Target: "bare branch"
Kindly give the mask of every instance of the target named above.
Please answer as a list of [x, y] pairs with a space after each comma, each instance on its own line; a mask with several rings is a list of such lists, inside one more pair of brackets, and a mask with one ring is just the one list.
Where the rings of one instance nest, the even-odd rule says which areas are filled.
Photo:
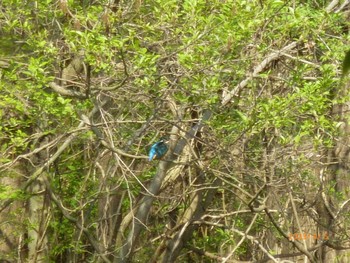
[[63, 96], [74, 97], [81, 99], [85, 99], [87, 98], [86, 95], [80, 92], [72, 90], [69, 90], [53, 82], [50, 82], [49, 85], [54, 91]]
[[273, 61], [284, 55], [282, 54], [293, 49], [296, 47], [298, 42], [295, 41], [286, 46], [280, 50], [278, 51], [273, 52], [266, 57], [254, 70], [252, 74], [242, 81], [232, 90], [226, 94], [224, 94], [221, 105], [224, 106], [235, 96], [239, 93], [239, 89], [240, 90], [246, 86], [253, 78], [257, 77], [259, 73], [260, 73]]

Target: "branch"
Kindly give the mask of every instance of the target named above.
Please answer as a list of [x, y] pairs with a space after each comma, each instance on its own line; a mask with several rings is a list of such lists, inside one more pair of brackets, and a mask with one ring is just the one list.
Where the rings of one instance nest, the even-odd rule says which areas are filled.
[[278, 51], [273, 52], [266, 57], [254, 70], [252, 74], [242, 81], [232, 90], [226, 94], [224, 96], [222, 100], [222, 106], [224, 106], [229, 103], [232, 98], [238, 94], [240, 89], [244, 88], [253, 78], [258, 76], [258, 74], [262, 72], [271, 62], [277, 59], [282, 56], [284, 52], [289, 51], [297, 46], [297, 42], [295, 41], [286, 46], [280, 50]]
[[[143, 196], [139, 203], [140, 204], [133, 220], [128, 237], [120, 252], [120, 258], [116, 258], [114, 262], [128, 262], [131, 256], [135, 243], [144, 227], [147, 217], [152, 205], [153, 201], [155, 197], [159, 192], [167, 172], [172, 164], [172, 160], [170, 157], [170, 161], [161, 161], [157, 172], [152, 181], [147, 191], [149, 194]], [[205, 121], [207, 121], [211, 116], [211, 110], [205, 110], [203, 114], [201, 121], [196, 125], [188, 132], [188, 136], [191, 136], [203, 126]], [[179, 153], [183, 150], [184, 146], [180, 140], [175, 147], [171, 147], [170, 151], [172, 152], [174, 157], [174, 152]], [[175, 125], [174, 125], [171, 132], [176, 140], [177, 135], [179, 132], [179, 128]]]
[[[169, 169], [171, 162], [161, 161], [157, 172], [148, 188], [148, 192], [152, 195], [144, 195], [142, 199], [140, 200], [139, 204], [140, 204], [130, 227], [130, 231], [126, 241], [120, 251], [120, 258], [115, 258], [114, 262], [119, 262], [121, 263], [128, 262], [131, 256], [135, 243], [139, 236], [146, 220], [154, 199], [157, 194], [158, 194], [167, 171]], [[173, 126], [172, 134], [177, 134], [177, 128]]]
[[[68, 147], [72, 141], [77, 135], [76, 133], [72, 133], [65, 141], [57, 150], [55, 154], [42, 166], [35, 171], [21, 188], [22, 192], [26, 191], [29, 186], [47, 169], [61, 154]], [[11, 197], [4, 202], [0, 208], [0, 213], [14, 201], [15, 201], [15, 197]], [[85, 124], [82, 120], [79, 125], [77, 130], [78, 130], [84, 126]]]
[[[292, 207], [295, 218], [297, 225], [298, 228], [301, 233], [302, 231], [302, 230], [301, 226], [297, 212], [297, 211], [294, 200], [290, 189], [289, 192], [289, 197]], [[307, 245], [305, 239], [303, 239], [303, 244], [306, 251], [308, 250]]]
[[[189, 246], [189, 249], [196, 253], [197, 254], [201, 256], [204, 256], [211, 259], [215, 260], [215, 262], [222, 262], [223, 258], [223, 257], [216, 255], [212, 253], [206, 251], [202, 249], [196, 248], [198, 247]], [[251, 263], [254, 261], [250, 261], [232, 260], [228, 260], [225, 262], [230, 263]]]
[[103, 249], [96, 238], [92, 236], [92, 235], [88, 230], [87, 228], [86, 228], [78, 222], [78, 220], [70, 215], [63, 206], [62, 203], [53, 191], [49, 182], [49, 179], [45, 176], [43, 176], [43, 180], [45, 184], [47, 190], [51, 198], [51, 199], [57, 206], [62, 213], [65, 218], [76, 225], [77, 228], [83, 232], [89, 241], [92, 246], [93, 246], [95, 250], [104, 261], [104, 262], [109, 263], [111, 262], [102, 252]]
[[300, 243], [293, 240], [290, 240], [288, 236], [278, 225], [268, 210], [268, 209], [265, 208], [264, 210], [269, 219], [279, 233], [286, 239], [290, 242], [301, 252], [308, 257], [309, 261], [313, 263], [315, 263], [314, 257], [313, 257], [307, 249], [304, 249], [304, 248]]
[[[261, 251], [266, 254], [267, 257], [274, 262], [277, 262], [274, 256], [269, 253], [255, 237], [247, 234], [250, 230], [253, 225], [253, 223], [257, 217], [258, 214], [256, 214], [250, 225], [246, 231], [244, 232], [238, 230], [233, 228], [232, 231], [238, 234], [244, 238], [243, 240], [246, 238], [250, 240], [257, 245], [258, 245]], [[211, 225], [213, 226], [225, 228], [225, 226], [223, 225], [219, 225], [216, 223], [207, 222], [202, 220], [198, 221], [193, 222], [193, 224], [202, 224]], [[220, 263], [221, 262], [232, 262], [228, 259], [234, 254], [231, 254], [226, 257], [221, 259]]]
[[50, 82], [49, 85], [49, 87], [53, 89], [54, 91], [63, 96], [73, 97], [81, 99], [85, 99], [87, 98], [86, 95], [80, 92], [72, 90], [69, 90], [53, 82]]
[[[294, 253], [288, 253], [278, 254], [274, 255], [274, 258], [293, 258], [295, 257], [305, 255], [301, 252], [296, 252]], [[316, 250], [325, 245], [325, 243], [319, 243], [313, 247], [309, 248], [308, 251], [311, 252], [312, 252]], [[256, 263], [263, 263], [268, 262], [271, 260], [267, 257], [264, 258], [264, 259], [256, 261]], [[281, 261], [281, 262], [285, 262], [285, 261]], [[286, 261], [286, 262], [290, 262], [288, 261]]]
[[342, 11], [350, 2], [350, 0], [345, 0], [347, 1], [344, 1], [342, 5], [334, 12], [337, 13], [338, 13]]
[[239, 234], [243, 237], [241, 239], [227, 256], [223, 259], [222, 263], [224, 263], [228, 262], [229, 258], [233, 256], [235, 252], [241, 245], [245, 240], [246, 238], [251, 240], [259, 246], [262, 251], [274, 262], [277, 262], [275, 258], [261, 245], [260, 246], [259, 242], [255, 242], [253, 241], [258, 241], [252, 236], [251, 238], [247, 237], [249, 236], [248, 234], [251, 229], [253, 226], [258, 216], [258, 214], [255, 214], [254, 217], [248, 227], [245, 231], [244, 233], [242, 232], [243, 235]]
[[326, 8], [326, 12], [328, 13], [332, 12], [334, 8], [339, 2], [339, 0], [333, 0]]

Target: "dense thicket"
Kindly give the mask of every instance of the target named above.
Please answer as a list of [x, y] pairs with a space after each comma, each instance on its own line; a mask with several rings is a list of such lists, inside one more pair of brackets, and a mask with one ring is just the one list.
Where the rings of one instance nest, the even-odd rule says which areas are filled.
[[[350, 245], [349, 218], [350, 209], [349, 102], [347, 77], [341, 78], [341, 63], [348, 49], [350, 1], [341, 1], [217, 0], [144, 0], [24, 1], [2, 0], [0, 8], [0, 148], [0, 262], [277, 262], [283, 259], [293, 262], [299, 259], [311, 262], [348, 262]], [[150, 146], [163, 136], [170, 138], [169, 151], [163, 159], [150, 162], [146, 156]]]

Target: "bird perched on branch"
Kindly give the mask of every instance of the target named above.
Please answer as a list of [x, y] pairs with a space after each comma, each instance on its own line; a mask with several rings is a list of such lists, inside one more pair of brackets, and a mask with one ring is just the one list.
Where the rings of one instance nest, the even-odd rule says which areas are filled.
[[159, 159], [163, 157], [166, 153], [168, 149], [167, 142], [168, 141], [164, 138], [161, 138], [159, 141], [152, 145], [150, 150], [149, 153], [149, 161], [151, 161], [154, 159]]

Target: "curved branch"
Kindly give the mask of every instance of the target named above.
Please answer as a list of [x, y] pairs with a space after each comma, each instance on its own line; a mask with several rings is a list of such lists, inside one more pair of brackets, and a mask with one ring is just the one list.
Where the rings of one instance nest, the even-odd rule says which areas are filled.
[[69, 90], [53, 82], [50, 82], [49, 85], [49, 87], [53, 89], [54, 91], [63, 96], [74, 97], [81, 99], [85, 99], [87, 98], [86, 95], [80, 92], [72, 90]]

